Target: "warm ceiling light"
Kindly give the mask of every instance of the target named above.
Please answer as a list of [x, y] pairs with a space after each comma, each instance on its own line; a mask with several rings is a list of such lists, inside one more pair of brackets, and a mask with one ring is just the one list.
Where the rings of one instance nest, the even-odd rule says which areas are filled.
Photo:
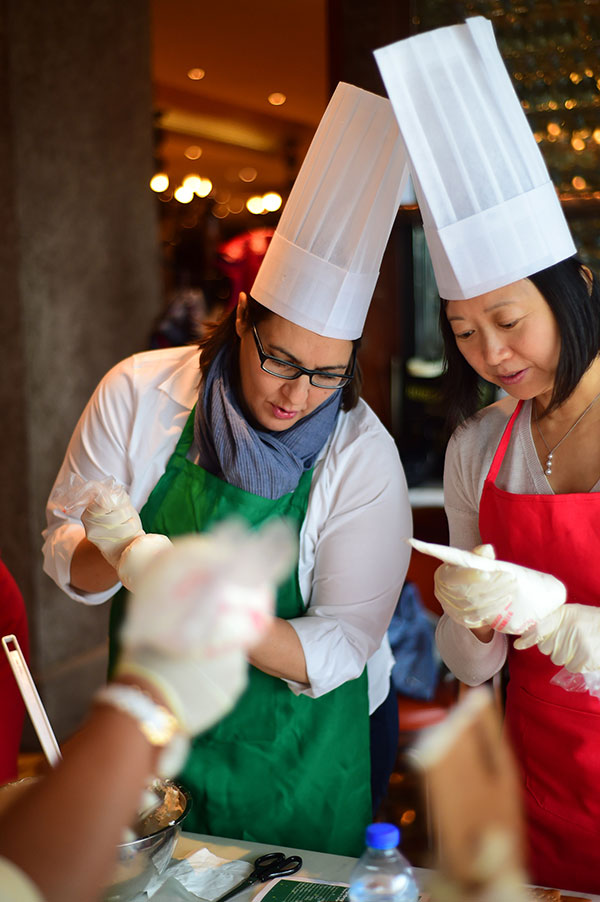
[[571, 144], [574, 150], [580, 152], [586, 149], [586, 145], [585, 141], [578, 137], [571, 138]]
[[249, 211], [254, 214], [260, 214], [264, 212], [264, 207], [263, 198], [259, 196], [254, 196], [247, 199], [246, 206]]
[[594, 141], [598, 144], [600, 144], [600, 128], [596, 128], [593, 132], [593, 137]]
[[572, 180], [573, 187], [577, 190], [584, 190], [587, 186], [587, 182], [583, 177], [579, 176], [575, 176]]
[[150, 188], [154, 191], [158, 193], [162, 193], [168, 188], [169, 184], [169, 179], [167, 173], [158, 173], [153, 176], [150, 182]]
[[185, 188], [193, 193], [197, 193], [199, 188], [201, 188], [202, 184], [202, 180], [199, 175], [194, 174], [190, 174], [183, 179], [182, 184]]
[[196, 145], [192, 145], [187, 148], [184, 152], [185, 157], [191, 160], [195, 160], [199, 159], [202, 154], [202, 148]]
[[245, 182], [251, 182], [255, 180], [257, 176], [257, 170], [252, 167], [244, 167], [237, 173], [240, 179]]
[[193, 190], [192, 190], [186, 186], [182, 185], [175, 190], [174, 195], [175, 199], [180, 203], [185, 204], [189, 203], [192, 201], [194, 194]]
[[559, 124], [554, 122], [550, 122], [547, 126], [547, 132], [551, 135], [556, 137], [561, 134], [561, 128]]
[[271, 105], [278, 106], [283, 105], [286, 101], [286, 95], [280, 92], [272, 92], [268, 97], [268, 101]]
[[188, 71], [187, 76], [190, 79], [196, 81], [203, 79], [205, 75], [205, 71], [201, 68], [193, 68]]
[[200, 178], [200, 185], [195, 189], [195, 193], [200, 197], [205, 197], [209, 195], [212, 190], [213, 185], [210, 179], [206, 178]]
[[278, 193], [274, 192], [267, 192], [263, 197], [263, 204], [266, 211], [273, 212], [279, 209], [282, 203], [282, 198]]

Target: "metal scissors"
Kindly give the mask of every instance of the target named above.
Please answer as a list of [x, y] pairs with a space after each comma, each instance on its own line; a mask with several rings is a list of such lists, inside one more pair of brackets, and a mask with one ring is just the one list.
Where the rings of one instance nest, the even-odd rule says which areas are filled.
[[266, 882], [271, 879], [290, 875], [295, 873], [302, 867], [303, 861], [300, 856], [294, 855], [287, 857], [282, 852], [271, 852], [263, 855], [255, 860], [254, 869], [248, 877], [231, 890], [218, 898], [213, 902], [224, 902], [255, 883]]

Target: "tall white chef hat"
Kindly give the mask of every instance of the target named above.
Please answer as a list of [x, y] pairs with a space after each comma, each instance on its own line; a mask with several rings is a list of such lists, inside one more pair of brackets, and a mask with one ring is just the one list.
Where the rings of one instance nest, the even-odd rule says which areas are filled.
[[575, 254], [575, 248], [552, 182], [497, 48], [491, 23], [482, 17], [408, 38], [374, 52], [407, 148], [413, 180], [440, 295], [447, 299], [467, 299], [519, 280]]
[[336, 89], [317, 129], [251, 290], [252, 297], [276, 313], [309, 330], [328, 337], [353, 340], [360, 337], [378, 276], [381, 260], [398, 208], [408, 173], [406, 156], [390, 100], [341, 82]]

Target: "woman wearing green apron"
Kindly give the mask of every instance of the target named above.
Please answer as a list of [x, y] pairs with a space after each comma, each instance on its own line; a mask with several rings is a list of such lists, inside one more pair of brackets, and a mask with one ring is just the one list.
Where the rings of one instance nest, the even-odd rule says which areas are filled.
[[[46, 569], [73, 598], [98, 604], [118, 591], [114, 570], [127, 587], [135, 583], [136, 562], [152, 539], [203, 530], [234, 514], [256, 527], [272, 517], [285, 517], [299, 534], [299, 567], [279, 591], [275, 621], [267, 637], [251, 652], [249, 686], [233, 711], [211, 731], [196, 738], [180, 778], [195, 798], [187, 830], [349, 855], [360, 852], [364, 827], [372, 817], [371, 758], [382, 772], [374, 791], [384, 791], [395, 752], [395, 740], [371, 742], [369, 723], [380, 721], [389, 692], [391, 657], [385, 636], [407, 569], [408, 551], [401, 539], [412, 531], [406, 485], [394, 442], [360, 396], [356, 351], [403, 183], [404, 162], [388, 101], [349, 86], [339, 86], [316, 136], [249, 297], [242, 294], [237, 307], [202, 338], [199, 373], [197, 350], [182, 348], [143, 353], [119, 364], [100, 383], [74, 433], [57, 485], [74, 472], [93, 482], [110, 475], [123, 484], [129, 496], [120, 511], [84, 512], [82, 522], [69, 517], [50, 500], [45, 549]], [[346, 161], [351, 193], [337, 158], [349, 128], [355, 143], [352, 161]], [[315, 215], [312, 237], [303, 233], [299, 206], [308, 204]], [[103, 542], [89, 542], [103, 530], [115, 539], [110, 555], [98, 554]], [[314, 162], [306, 168], [316, 142], [321, 170], [316, 186]], [[122, 601], [114, 600], [112, 634], [115, 640]]]

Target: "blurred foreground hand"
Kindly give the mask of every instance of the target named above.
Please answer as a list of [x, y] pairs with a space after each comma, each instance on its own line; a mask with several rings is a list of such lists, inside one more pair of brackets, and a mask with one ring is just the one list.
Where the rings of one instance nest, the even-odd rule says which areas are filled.
[[123, 650], [117, 665], [115, 680], [125, 674], [142, 678], [157, 688], [188, 737], [210, 727], [231, 709], [245, 687], [247, 679], [246, 652], [261, 639], [271, 623], [277, 584], [288, 575], [296, 560], [297, 539], [286, 524], [278, 520], [267, 523], [261, 529], [252, 531], [238, 521], [227, 521], [209, 533], [180, 537], [153, 557], [137, 583], [137, 591], [129, 598], [126, 619], [120, 635]]

